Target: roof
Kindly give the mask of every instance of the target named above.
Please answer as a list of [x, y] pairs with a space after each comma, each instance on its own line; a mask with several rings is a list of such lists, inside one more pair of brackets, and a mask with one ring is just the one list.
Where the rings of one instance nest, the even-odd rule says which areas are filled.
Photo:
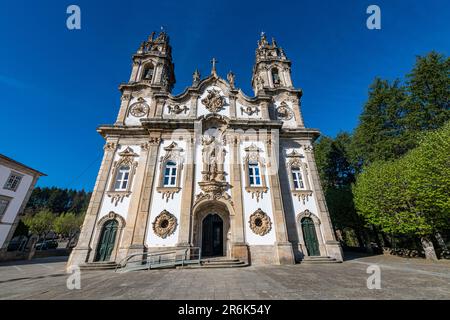
[[30, 171], [36, 175], [41, 176], [47, 176], [46, 174], [39, 171], [23, 164], [6, 156], [2, 154], [0, 154], [0, 162], [2, 162], [1, 160], [5, 161], [5, 162], [13, 164], [27, 171]]

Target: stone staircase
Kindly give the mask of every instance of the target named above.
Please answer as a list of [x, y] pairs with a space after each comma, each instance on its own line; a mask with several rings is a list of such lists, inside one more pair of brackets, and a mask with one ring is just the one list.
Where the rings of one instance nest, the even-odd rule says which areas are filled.
[[81, 271], [89, 271], [102, 270], [106, 270], [115, 269], [117, 265], [117, 263], [115, 262], [92, 262], [90, 263], [86, 263], [82, 265], [79, 266], [79, 267]]
[[339, 261], [334, 258], [327, 256], [306, 256], [302, 259], [301, 264], [320, 264], [337, 263], [341, 263], [341, 261]]
[[201, 260], [201, 264], [199, 266], [198, 264], [188, 265], [181, 268], [229, 268], [244, 267], [248, 266], [248, 264], [238, 259], [232, 259], [225, 257], [216, 257], [212, 258], [205, 258]]

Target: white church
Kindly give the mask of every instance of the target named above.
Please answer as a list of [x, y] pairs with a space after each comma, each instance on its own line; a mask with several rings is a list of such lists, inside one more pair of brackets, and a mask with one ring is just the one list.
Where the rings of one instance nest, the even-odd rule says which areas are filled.
[[291, 62], [281, 47], [273, 39], [269, 42], [263, 33], [258, 41], [252, 79], [254, 97], [249, 97], [235, 86], [233, 73], [229, 72], [225, 80], [218, 76], [214, 58], [210, 75], [203, 77], [195, 70], [191, 86], [178, 95], [171, 94], [175, 81], [175, 74], [169, 37], [162, 31], [157, 36], [153, 32], [132, 57], [133, 63], [129, 82], [120, 85], [121, 102], [117, 120], [113, 125], [101, 125], [97, 130], [105, 139], [104, 154], [91, 200], [77, 245], [71, 253], [68, 266], [106, 263], [117, 263], [131, 254], [144, 254], [180, 248], [200, 248], [202, 258], [220, 257], [242, 261], [246, 264], [292, 264], [316, 259], [338, 262], [343, 260], [342, 248], [335, 237], [314, 159], [313, 142], [320, 134], [318, 130], [305, 128], [300, 108], [301, 90], [294, 87], [291, 78]]

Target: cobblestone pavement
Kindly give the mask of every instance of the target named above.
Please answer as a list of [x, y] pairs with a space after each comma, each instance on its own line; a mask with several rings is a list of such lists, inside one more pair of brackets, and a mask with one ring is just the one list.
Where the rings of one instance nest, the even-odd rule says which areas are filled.
[[[390, 256], [361, 256], [348, 258], [343, 264], [327, 264], [279, 266], [256, 266], [232, 269], [174, 269], [141, 271], [119, 274], [112, 271], [99, 271], [81, 272], [81, 290], [68, 290], [66, 284], [68, 274], [64, 272], [65, 258], [59, 257], [33, 260], [32, 262], [13, 262], [0, 264], [0, 299], [450, 299], [450, 261], [431, 262], [420, 259], [409, 259]], [[381, 268], [381, 290], [369, 290], [366, 285], [368, 276], [367, 267], [375, 263]]]

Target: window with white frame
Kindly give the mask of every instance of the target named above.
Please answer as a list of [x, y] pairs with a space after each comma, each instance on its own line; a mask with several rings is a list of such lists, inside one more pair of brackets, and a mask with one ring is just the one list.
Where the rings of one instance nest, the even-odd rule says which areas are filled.
[[301, 171], [300, 168], [296, 167], [292, 167], [292, 169], [291, 169], [293, 181], [294, 187], [295, 190], [299, 190], [304, 189], [304, 184]]
[[176, 163], [172, 161], [168, 161], [165, 166], [164, 175], [164, 179], [163, 183], [164, 187], [172, 187], [178, 185], [176, 184], [177, 172], [177, 165]]
[[4, 186], [4, 190], [5, 189], [13, 191], [16, 191], [20, 183], [23, 176], [23, 175], [13, 172], [11, 172]]
[[11, 200], [11, 198], [3, 196], [0, 196], [0, 222], [6, 212], [7, 209]]
[[262, 186], [261, 179], [259, 164], [258, 162], [250, 162], [249, 161], [248, 166], [249, 183], [251, 187], [256, 186]]
[[118, 171], [117, 172], [114, 188], [115, 191], [122, 191], [127, 190], [128, 185], [130, 176], [130, 167], [128, 166], [120, 166]]

